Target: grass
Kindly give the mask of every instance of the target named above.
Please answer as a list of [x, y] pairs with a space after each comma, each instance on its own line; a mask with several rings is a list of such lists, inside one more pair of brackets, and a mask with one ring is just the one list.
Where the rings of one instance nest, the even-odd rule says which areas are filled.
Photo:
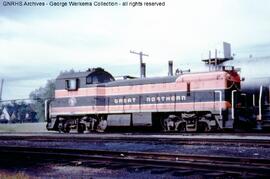
[[[5, 126], [5, 124], [1, 124], [0, 127], [0, 132], [15, 132], [17, 131], [13, 128], [9, 126]], [[0, 177], [1, 179], [1, 174]]]
[[0, 124], [0, 133], [3, 132], [24, 132], [26, 133], [31, 132], [29, 133], [38, 132], [47, 132], [46, 125], [46, 123], [17, 123], [13, 124]]

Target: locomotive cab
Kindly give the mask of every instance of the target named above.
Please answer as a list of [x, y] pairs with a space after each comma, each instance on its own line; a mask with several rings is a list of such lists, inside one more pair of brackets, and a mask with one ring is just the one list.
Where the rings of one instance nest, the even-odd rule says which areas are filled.
[[[115, 81], [114, 77], [108, 72], [101, 68], [90, 68], [84, 72], [72, 72], [74, 71], [69, 72], [61, 73], [56, 79], [55, 99], [49, 100], [51, 101], [46, 101], [45, 108], [45, 118], [47, 122], [47, 126], [46, 126], [48, 130], [56, 130], [63, 131], [63, 128], [67, 127], [64, 125], [70, 125], [69, 131], [71, 127], [78, 128], [79, 120], [73, 120], [79, 118], [84, 115], [78, 114], [75, 112], [71, 112], [67, 110], [61, 110], [61, 112], [55, 111], [58, 114], [54, 115], [52, 109], [59, 107], [57, 106], [73, 107], [78, 105], [78, 103], [83, 103], [79, 106], [87, 105], [84, 103], [89, 102], [96, 105], [100, 102], [95, 99], [85, 100], [81, 98], [77, 98], [78, 94], [86, 94], [89, 87], [94, 88], [93, 92], [96, 96], [99, 93], [97, 87], [101, 86], [105, 83]], [[71, 123], [67, 124], [61, 124], [61, 121], [74, 121]], [[58, 109], [64, 109], [63, 108]]]

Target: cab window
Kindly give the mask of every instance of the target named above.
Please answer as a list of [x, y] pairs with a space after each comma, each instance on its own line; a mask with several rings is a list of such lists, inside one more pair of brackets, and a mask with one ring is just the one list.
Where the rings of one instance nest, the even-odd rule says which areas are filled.
[[78, 79], [69, 79], [67, 80], [66, 81], [66, 89], [69, 90], [77, 90], [78, 88]]

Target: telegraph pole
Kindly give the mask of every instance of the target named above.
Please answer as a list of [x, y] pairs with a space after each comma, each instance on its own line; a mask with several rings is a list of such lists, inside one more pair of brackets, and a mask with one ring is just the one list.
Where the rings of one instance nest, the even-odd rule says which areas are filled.
[[142, 53], [144, 52], [138, 52], [140, 53], [133, 51], [131, 51], [129, 52], [140, 56], [140, 77], [143, 78], [144, 77], [143, 74], [143, 69], [142, 71], [143, 65], [145, 69], [145, 64], [143, 64], [143, 56], [147, 56], [148, 58], [149, 55]]
[[2, 99], [2, 93], [3, 89], [4, 79], [1, 79], [1, 83], [0, 92], [0, 102]]

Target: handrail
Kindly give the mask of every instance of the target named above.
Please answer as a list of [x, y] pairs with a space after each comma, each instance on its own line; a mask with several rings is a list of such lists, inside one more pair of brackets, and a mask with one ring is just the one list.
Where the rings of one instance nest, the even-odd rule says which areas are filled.
[[49, 101], [47, 98], [44, 103], [45, 103], [45, 109], [44, 114], [45, 112], [44, 117], [45, 115], [45, 121], [48, 121], [49, 116], [48, 111]]
[[222, 100], [222, 91], [215, 91], [215, 93], [219, 93], [219, 107], [220, 119], [222, 119], [222, 104], [221, 106]]
[[258, 120], [262, 120], [262, 94], [263, 86], [260, 86], [259, 100], [259, 113]]
[[232, 113], [232, 119], [235, 119], [235, 106], [234, 102], [235, 104], [234, 99], [234, 93], [238, 91], [236, 90], [232, 90], [232, 101], [231, 99], [232, 103], [232, 111], [231, 109]]
[[253, 94], [253, 107], [255, 107], [255, 94]]

